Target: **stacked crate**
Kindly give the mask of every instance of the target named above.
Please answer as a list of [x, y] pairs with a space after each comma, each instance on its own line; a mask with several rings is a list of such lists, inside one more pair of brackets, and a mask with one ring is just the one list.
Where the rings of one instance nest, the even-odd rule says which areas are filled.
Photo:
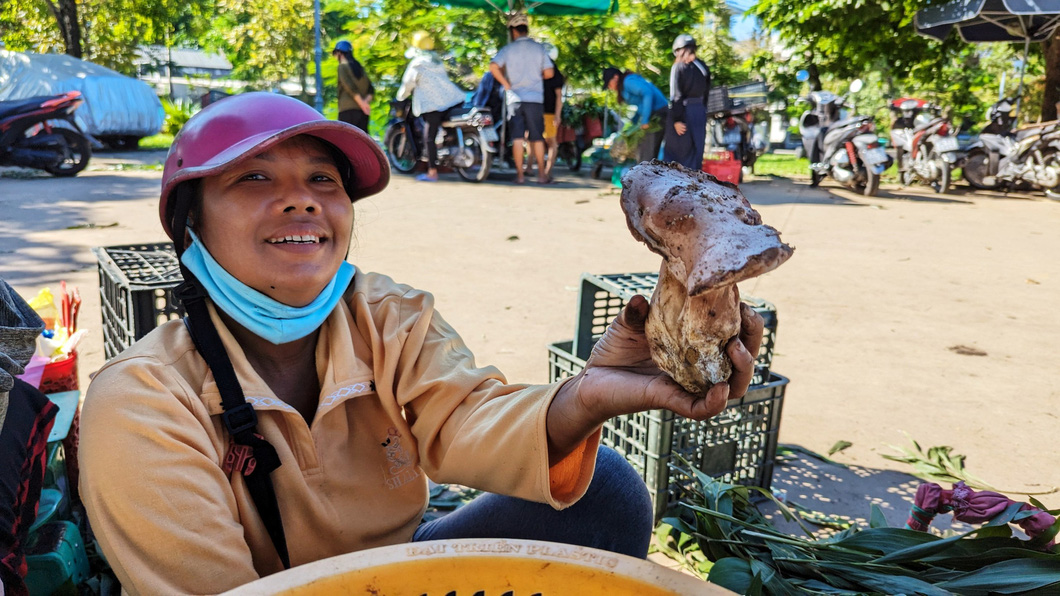
[[[602, 442], [622, 454], [644, 478], [653, 500], [656, 522], [675, 505], [686, 487], [694, 485], [694, 479], [672, 467], [684, 468], [683, 460], [700, 471], [725, 482], [770, 488], [784, 393], [789, 380], [770, 370], [777, 325], [776, 309], [766, 301], [745, 296], [744, 301], [763, 317], [765, 324], [764, 338], [757, 359], [752, 385], [742, 399], [730, 401], [724, 411], [710, 420], [700, 422], [684, 418], [666, 410], [654, 410], [619, 416], [604, 424]], [[575, 339], [549, 345], [549, 374], [552, 381], [577, 374], [584, 366], [595, 343], [629, 300], [638, 293], [649, 298], [658, 280], [658, 273], [582, 275]]]
[[182, 281], [179, 265], [172, 243], [159, 243], [102, 247], [92, 249], [97, 256], [100, 285], [104, 354], [107, 359], [113, 358], [156, 327], [167, 321], [184, 315], [183, 308], [174, 294], [175, 289]]

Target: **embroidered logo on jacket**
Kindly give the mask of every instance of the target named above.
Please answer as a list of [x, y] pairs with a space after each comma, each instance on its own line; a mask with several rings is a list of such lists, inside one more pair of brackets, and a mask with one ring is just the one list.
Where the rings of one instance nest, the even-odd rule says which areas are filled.
[[[238, 470], [245, 476], [252, 474], [257, 464], [252, 447], [245, 445], [237, 444], [230, 438], [228, 449], [222, 463], [222, 468], [226, 475], [230, 476], [234, 470]], [[255, 434], [256, 437], [263, 439], [261, 435]]]
[[387, 467], [384, 471], [384, 484], [391, 489], [396, 489], [419, 477], [419, 472], [413, 464], [413, 459], [402, 443], [402, 436], [396, 427], [390, 427], [386, 438], [381, 444], [386, 451]]

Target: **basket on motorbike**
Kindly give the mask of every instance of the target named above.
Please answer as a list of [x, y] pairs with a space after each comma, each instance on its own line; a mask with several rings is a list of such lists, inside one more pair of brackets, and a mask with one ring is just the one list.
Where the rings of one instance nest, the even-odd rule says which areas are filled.
[[407, 99], [403, 100], [390, 100], [390, 107], [391, 117], [402, 119], [406, 117], [411, 106], [411, 99]]
[[742, 165], [739, 159], [735, 159], [731, 151], [725, 151], [713, 150], [705, 153], [702, 167], [702, 171], [712, 175], [722, 181], [738, 184], [742, 181]]

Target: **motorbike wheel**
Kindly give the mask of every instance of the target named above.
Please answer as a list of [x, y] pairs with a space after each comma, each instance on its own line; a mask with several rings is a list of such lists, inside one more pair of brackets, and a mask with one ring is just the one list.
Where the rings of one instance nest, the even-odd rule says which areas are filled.
[[818, 187], [821, 182], [824, 178], [826, 174], [821, 174], [811, 169], [811, 180], [810, 187]]
[[600, 179], [602, 172], [603, 164], [598, 162], [599, 163], [594, 164], [590, 172], [590, 177], [593, 179]]
[[557, 149], [557, 161], [563, 161], [571, 172], [579, 172], [582, 162], [582, 158], [581, 153], [577, 150], [577, 146], [573, 143], [560, 143]]
[[865, 196], [871, 197], [876, 195], [879, 189], [881, 175], [876, 173], [870, 169], [867, 169], [866, 174], [866, 182], [861, 194]]
[[490, 154], [485, 151], [484, 144], [481, 137], [477, 134], [469, 134], [464, 137], [464, 144], [463, 151], [471, 152], [474, 165], [467, 167], [460, 167], [456, 168], [457, 173], [465, 180], [472, 182], [480, 182], [488, 177], [490, 168]]
[[45, 171], [56, 177], [73, 177], [86, 167], [91, 156], [91, 148], [88, 139], [74, 130], [63, 128], [56, 128], [52, 131], [61, 135], [64, 141], [63, 155], [61, 159], [55, 163], [44, 167]]
[[942, 159], [936, 154], [932, 152], [930, 159], [934, 161], [939, 165], [940, 175], [938, 179], [932, 182], [932, 187], [936, 193], [943, 194], [947, 192], [951, 184], [952, 171], [946, 161]]
[[995, 189], [998, 185], [987, 185], [984, 181], [988, 171], [988, 155], [984, 152], [976, 152], [969, 155], [962, 169], [964, 178], [973, 188], [980, 189]]
[[387, 133], [386, 140], [384, 144], [389, 160], [393, 168], [402, 173], [409, 173], [413, 171], [417, 165], [417, 161], [413, 144], [407, 136], [405, 129], [402, 127], [393, 127]]

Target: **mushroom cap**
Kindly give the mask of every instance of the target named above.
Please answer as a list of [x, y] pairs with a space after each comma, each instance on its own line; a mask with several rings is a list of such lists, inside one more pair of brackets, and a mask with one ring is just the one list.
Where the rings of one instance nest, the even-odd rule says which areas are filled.
[[781, 241], [777, 229], [762, 223], [761, 217], [735, 185], [721, 181], [709, 174], [688, 169], [676, 164], [653, 160], [634, 166], [623, 175], [621, 202], [631, 234], [663, 258], [672, 274], [685, 284], [689, 296], [761, 275], [779, 266], [790, 257], [794, 249]]

